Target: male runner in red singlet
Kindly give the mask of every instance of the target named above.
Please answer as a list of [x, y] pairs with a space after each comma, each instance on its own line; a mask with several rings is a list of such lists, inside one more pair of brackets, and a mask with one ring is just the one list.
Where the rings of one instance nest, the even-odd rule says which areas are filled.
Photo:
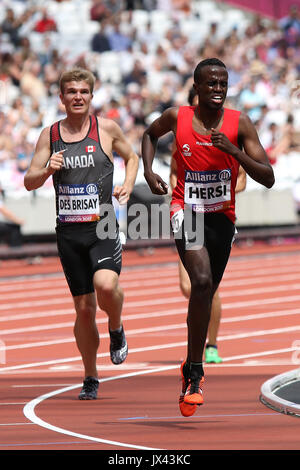
[[[171, 209], [171, 219], [177, 250], [191, 281], [191, 291], [187, 315], [188, 343], [186, 360], [181, 364], [182, 392], [179, 399], [180, 411], [185, 416], [190, 416], [203, 401], [202, 387], [204, 380], [203, 355], [210, 315], [212, 298], [222, 278], [229, 256], [235, 229], [235, 189], [240, 164], [250, 177], [270, 189], [274, 183], [274, 174], [266, 154], [260, 142], [254, 126], [247, 115], [224, 107], [228, 86], [228, 74], [225, 65], [218, 59], [212, 58], [199, 62], [194, 72], [194, 86], [198, 95], [198, 105], [167, 109], [161, 116], [150, 125], [143, 135], [142, 152], [145, 179], [153, 193], [160, 195], [167, 193], [167, 185], [158, 174], [153, 173], [152, 166], [158, 138], [172, 130], [176, 138], [177, 154], [177, 184], [172, 194]], [[202, 243], [193, 244], [189, 238], [190, 228], [186, 222], [192, 210], [192, 221], [202, 221], [200, 229], [203, 233]]]
[[[219, 294], [219, 289], [217, 289], [213, 297], [209, 324], [207, 341], [204, 355], [205, 359], [205, 363], [221, 363], [222, 359], [219, 355], [218, 351], [217, 340], [221, 317], [222, 308], [220, 295]], [[179, 278], [180, 288], [184, 296], [189, 299], [191, 288], [190, 280], [181, 260], [179, 258]], [[175, 142], [174, 142], [170, 168], [170, 185], [172, 192], [177, 184], [177, 159], [179, 158], [176, 153], [177, 151]], [[242, 191], [246, 188], [246, 173], [240, 165], [237, 180], [237, 185], [235, 191], [236, 194]], [[189, 92], [188, 97], [188, 102], [190, 106], [196, 106], [198, 103], [198, 96], [194, 87], [192, 87]]]
[[[60, 81], [60, 98], [66, 110], [66, 118], [46, 128], [41, 132], [30, 167], [24, 178], [24, 183], [27, 190], [38, 189], [52, 174], [56, 197], [57, 226], [56, 224], [58, 251], [64, 271], [74, 302], [76, 313], [74, 332], [78, 348], [82, 356], [84, 368], [84, 383], [78, 399], [87, 400], [96, 399], [99, 383], [96, 361], [99, 342], [99, 335], [95, 320], [97, 304], [108, 316], [108, 324], [110, 336], [110, 355], [113, 363], [120, 364], [126, 359], [128, 349], [121, 317], [123, 301], [123, 292], [119, 284], [119, 276], [121, 269], [122, 251], [117, 224], [112, 206], [112, 194], [121, 202], [126, 203], [133, 189], [138, 167], [138, 159], [120, 128], [114, 121], [89, 115], [95, 78], [91, 72], [80, 68], [75, 68], [62, 74]], [[122, 186], [115, 187], [113, 194], [113, 150], [124, 159], [126, 168], [125, 180]], [[103, 211], [107, 210], [113, 221], [110, 231], [98, 230], [102, 221]]]

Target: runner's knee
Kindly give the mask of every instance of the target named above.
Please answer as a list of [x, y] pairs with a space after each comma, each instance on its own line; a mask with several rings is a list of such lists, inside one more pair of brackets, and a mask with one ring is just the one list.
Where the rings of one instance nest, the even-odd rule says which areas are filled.
[[99, 297], [102, 298], [108, 299], [114, 296], [115, 293], [117, 289], [115, 283], [109, 281], [104, 283], [100, 286], [97, 286], [97, 294], [101, 296]]
[[204, 292], [211, 293], [212, 287], [212, 281], [211, 276], [207, 273], [197, 273], [196, 275], [192, 277], [191, 282], [191, 289], [192, 293], [202, 293]]
[[119, 290], [118, 280], [117, 276], [102, 276], [99, 278], [94, 280], [94, 284], [98, 299], [105, 301], [109, 301], [111, 299], [117, 294], [120, 289]]
[[96, 307], [90, 304], [86, 304], [82, 303], [82, 304], [76, 306], [76, 310], [77, 318], [83, 321], [87, 322], [94, 321], [96, 313]]

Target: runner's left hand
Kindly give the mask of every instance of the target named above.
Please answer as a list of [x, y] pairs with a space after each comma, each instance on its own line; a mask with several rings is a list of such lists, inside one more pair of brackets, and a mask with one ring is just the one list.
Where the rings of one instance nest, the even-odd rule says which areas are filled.
[[129, 198], [129, 194], [127, 190], [124, 186], [115, 186], [112, 194], [119, 202], [119, 204], [124, 205], [128, 202]]
[[225, 134], [218, 131], [212, 128], [211, 131], [211, 141], [214, 146], [222, 151], [230, 154], [232, 150], [233, 145]]

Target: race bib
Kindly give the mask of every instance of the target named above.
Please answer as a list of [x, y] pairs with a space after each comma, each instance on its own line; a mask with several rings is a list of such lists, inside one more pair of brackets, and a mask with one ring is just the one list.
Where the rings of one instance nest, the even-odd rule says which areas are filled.
[[98, 188], [96, 184], [92, 183], [88, 184], [79, 184], [75, 185], [67, 184], [58, 184], [58, 217], [61, 222], [87, 222], [99, 220], [99, 199]]
[[226, 169], [224, 170], [200, 171], [192, 171], [186, 170], [185, 175], [184, 198], [184, 202], [193, 206], [193, 210], [201, 212], [213, 212], [223, 210], [229, 207], [231, 203], [231, 169]]

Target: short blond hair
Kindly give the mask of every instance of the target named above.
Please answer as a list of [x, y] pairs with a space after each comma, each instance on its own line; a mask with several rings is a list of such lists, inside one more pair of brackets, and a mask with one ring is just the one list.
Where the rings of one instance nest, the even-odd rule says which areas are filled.
[[93, 94], [94, 85], [96, 80], [94, 75], [91, 71], [79, 67], [75, 67], [62, 73], [59, 82], [59, 87], [62, 94], [64, 93], [64, 87], [66, 83], [74, 81], [76, 82], [83, 81], [87, 82], [89, 86], [91, 94], [92, 92]]

